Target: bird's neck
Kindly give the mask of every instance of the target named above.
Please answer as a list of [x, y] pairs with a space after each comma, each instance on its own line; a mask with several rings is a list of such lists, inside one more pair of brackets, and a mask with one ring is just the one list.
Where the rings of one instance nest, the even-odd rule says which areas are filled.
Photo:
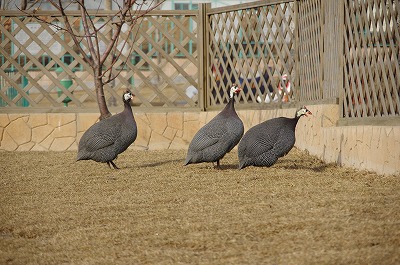
[[294, 126], [296, 126], [301, 116], [297, 116], [297, 115], [293, 118], [292, 119]]
[[229, 99], [229, 101], [226, 106], [225, 109], [233, 109], [234, 111], [234, 105], [235, 101], [233, 97]]
[[296, 113], [295, 117], [297, 120], [301, 119], [299, 118], [303, 116], [306, 114], [301, 113], [303, 114], [298, 114]]
[[232, 105], [233, 106], [234, 106], [235, 100], [234, 101], [234, 96], [233, 96], [231, 97], [230, 98], [228, 104]]
[[132, 113], [132, 109], [130, 103], [130, 101], [124, 101], [124, 110]]

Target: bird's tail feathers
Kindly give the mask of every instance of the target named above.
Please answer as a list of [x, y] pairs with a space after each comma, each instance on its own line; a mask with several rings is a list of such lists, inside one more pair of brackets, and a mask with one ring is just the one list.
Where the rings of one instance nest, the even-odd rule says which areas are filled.
[[184, 167], [185, 166], [189, 164], [191, 164], [191, 157], [187, 157], [184, 163]]
[[85, 158], [82, 154], [78, 153], [76, 159], [76, 161], [85, 160]]
[[238, 169], [242, 169], [248, 166], [247, 161], [246, 159], [241, 159], [243, 160], [240, 160]]

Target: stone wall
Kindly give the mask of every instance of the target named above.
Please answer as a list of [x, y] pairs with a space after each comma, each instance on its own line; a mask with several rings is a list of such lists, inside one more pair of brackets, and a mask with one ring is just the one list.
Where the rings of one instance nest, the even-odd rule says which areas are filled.
[[[382, 174], [400, 174], [400, 126], [336, 126], [339, 110], [337, 105], [314, 105], [307, 107], [313, 112], [312, 116], [301, 118], [296, 128], [296, 145], [299, 149], [306, 150], [311, 154], [317, 156], [327, 162], [331, 162], [346, 166], [373, 171]], [[13, 151], [76, 151], [78, 142], [84, 131], [97, 121], [99, 113], [71, 113], [67, 114], [55, 113], [45, 113], [41, 114], [0, 114], [0, 150]], [[189, 143], [198, 129], [215, 116], [219, 112], [180, 112], [158, 113], [135, 113], [135, 117], [138, 127], [138, 138], [130, 149], [158, 150], [163, 149], [187, 149]], [[242, 110], [237, 112], [245, 124], [245, 130], [267, 119], [282, 116], [293, 117], [296, 109], [279, 109], [277, 110]]]

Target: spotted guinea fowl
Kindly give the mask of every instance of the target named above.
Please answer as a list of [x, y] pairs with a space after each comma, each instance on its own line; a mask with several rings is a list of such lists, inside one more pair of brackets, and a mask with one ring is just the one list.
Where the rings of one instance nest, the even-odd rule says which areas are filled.
[[189, 146], [187, 156], [184, 165], [206, 162], [217, 162], [217, 166], [219, 169], [221, 159], [238, 144], [244, 132], [244, 127], [234, 108], [234, 95], [238, 93], [241, 89], [235, 84], [229, 89], [230, 100], [222, 111], [196, 133]]
[[276, 163], [279, 157], [286, 155], [293, 147], [295, 143], [295, 128], [300, 117], [304, 115], [313, 114], [304, 106], [297, 110], [294, 118], [281, 117], [268, 120], [257, 125], [248, 130], [240, 142], [238, 147], [239, 165], [239, 170], [248, 166], [264, 166], [269, 167]]
[[78, 148], [77, 161], [82, 160], [93, 160], [99, 162], [107, 163], [111, 169], [119, 169], [113, 161], [118, 155], [126, 150], [135, 140], [137, 136], [137, 128], [131, 107], [130, 102], [133, 97], [132, 93], [128, 90], [123, 94], [124, 109], [122, 112], [105, 119], [101, 120], [93, 125], [85, 132], [80, 140]]

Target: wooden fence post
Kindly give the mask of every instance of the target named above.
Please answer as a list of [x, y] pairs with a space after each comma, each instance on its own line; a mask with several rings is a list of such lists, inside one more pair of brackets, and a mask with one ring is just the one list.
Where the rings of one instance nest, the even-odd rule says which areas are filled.
[[321, 64], [323, 68], [322, 81], [322, 97], [324, 101], [328, 100], [329, 101], [334, 100], [336, 101], [343, 87], [343, 0], [325, 0], [322, 5], [323, 11], [322, 29], [323, 41], [322, 50], [323, 48], [322, 60]]
[[198, 22], [199, 20], [198, 33], [198, 47], [197, 49], [199, 53], [198, 59], [199, 61], [199, 75], [198, 88], [199, 92], [198, 99], [198, 103], [201, 111], [205, 111], [207, 107], [207, 94], [208, 80], [207, 76], [208, 59], [208, 55], [207, 51], [208, 47], [207, 26], [208, 21], [207, 16], [207, 11], [211, 6], [210, 4], [200, 3], [199, 6], [199, 17]]
[[294, 89], [294, 98], [298, 100], [299, 100], [300, 96], [299, 92], [300, 84], [300, 78], [299, 74], [300, 72], [299, 67], [300, 69], [300, 64], [299, 57], [300, 59], [299, 48], [299, 23], [298, 4], [298, 0], [294, 1], [295, 21], [295, 48], [295, 56], [294, 60], [295, 64], [295, 71], [296, 79], [295, 77], [294, 87], [298, 89]]

